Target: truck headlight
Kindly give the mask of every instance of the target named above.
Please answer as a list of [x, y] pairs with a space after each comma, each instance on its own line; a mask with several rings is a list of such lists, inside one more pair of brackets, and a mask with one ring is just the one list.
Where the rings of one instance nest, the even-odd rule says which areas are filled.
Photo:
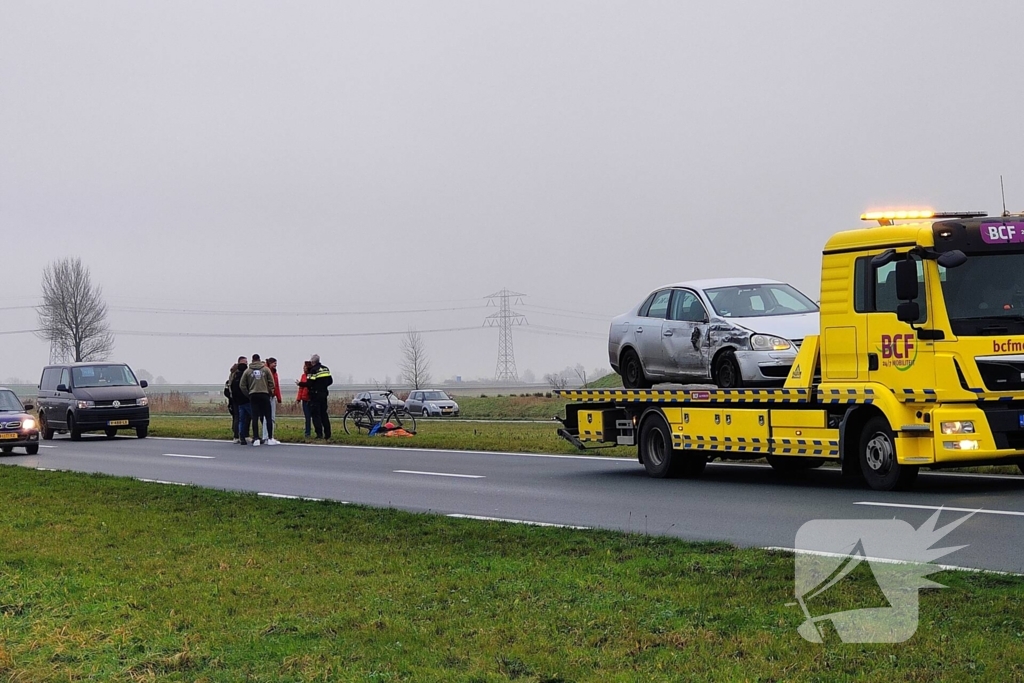
[[750, 339], [751, 348], [755, 350], [776, 351], [788, 350], [792, 348], [792, 343], [788, 340], [776, 336], [759, 334], [755, 334]]
[[959, 441], [947, 441], [943, 442], [944, 447], [948, 449], [959, 450], [979, 450], [979, 444], [977, 440], [964, 439]]
[[30, 430], [36, 428], [36, 420], [33, 418], [27, 418], [22, 421], [21, 426], [22, 430]]
[[973, 421], [952, 421], [948, 422], [940, 422], [940, 430], [943, 435], [962, 434], [975, 434], [975, 429]]
[[79, 400], [77, 403], [77, 407], [80, 409], [85, 409], [94, 407], [95, 405], [94, 401], [88, 400]]

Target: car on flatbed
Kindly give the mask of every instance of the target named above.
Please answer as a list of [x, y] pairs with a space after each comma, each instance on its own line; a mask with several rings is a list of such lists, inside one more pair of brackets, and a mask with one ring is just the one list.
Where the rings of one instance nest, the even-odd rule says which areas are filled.
[[43, 369], [38, 389], [39, 429], [44, 440], [52, 439], [56, 432], [69, 433], [72, 440], [79, 440], [84, 432], [101, 431], [109, 438], [115, 437], [119, 430], [134, 430], [139, 439], [147, 437], [150, 418], [147, 396], [143, 390], [148, 386], [145, 380], [139, 381], [129, 366], [122, 363], [98, 362], [52, 364]]
[[658, 382], [689, 383], [712, 382], [722, 388], [783, 385], [804, 338], [819, 331], [818, 305], [788, 283], [754, 277], [687, 281], [658, 288], [630, 311], [613, 319], [609, 332], [608, 352], [612, 369], [620, 375], [626, 388], [647, 388]]
[[6, 455], [11, 453], [14, 448], [25, 448], [27, 455], [34, 455], [38, 453], [39, 445], [39, 432], [35, 418], [29, 412], [35, 407], [31, 404], [24, 405], [13, 391], [4, 387], [0, 387], [0, 452]]

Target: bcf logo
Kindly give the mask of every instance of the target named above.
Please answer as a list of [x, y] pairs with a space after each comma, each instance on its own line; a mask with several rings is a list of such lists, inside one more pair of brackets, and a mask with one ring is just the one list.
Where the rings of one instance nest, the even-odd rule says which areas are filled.
[[883, 359], [906, 359], [910, 358], [915, 345], [913, 334], [897, 334], [895, 335], [882, 335], [881, 340], [881, 350]]

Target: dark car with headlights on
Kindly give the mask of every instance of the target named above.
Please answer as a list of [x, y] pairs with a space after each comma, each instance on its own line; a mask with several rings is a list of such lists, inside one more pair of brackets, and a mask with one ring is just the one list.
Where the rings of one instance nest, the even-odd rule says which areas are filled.
[[390, 397], [390, 405], [401, 412], [405, 410], [405, 402], [386, 391], [377, 390], [358, 393], [355, 397], [352, 403], [369, 404], [370, 409], [374, 415], [381, 415], [388, 409], [389, 399]]
[[55, 432], [69, 433], [72, 440], [79, 440], [83, 432], [102, 431], [111, 439], [122, 429], [132, 429], [140, 439], [148, 435], [149, 417], [148, 399], [143, 390], [148, 385], [145, 380], [140, 382], [126, 363], [91, 363], [73, 363], [47, 366], [43, 371], [39, 386], [39, 429], [44, 440], [52, 439]]
[[10, 454], [14, 448], [24, 448], [29, 455], [34, 455], [38, 453], [39, 445], [39, 432], [35, 418], [28, 412], [34, 408], [32, 404], [23, 405], [15, 393], [9, 389], [0, 387], [0, 451], [4, 454]]

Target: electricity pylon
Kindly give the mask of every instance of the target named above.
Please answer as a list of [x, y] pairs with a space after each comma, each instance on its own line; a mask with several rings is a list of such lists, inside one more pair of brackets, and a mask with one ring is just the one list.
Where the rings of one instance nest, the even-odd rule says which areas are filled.
[[512, 330], [513, 326], [527, 324], [526, 317], [511, 309], [512, 298], [516, 304], [521, 304], [524, 295], [504, 289], [486, 297], [489, 306], [494, 305], [496, 300], [500, 310], [484, 319], [484, 326], [499, 327], [498, 355], [495, 379], [499, 382], [512, 383], [519, 382], [514, 354]]

